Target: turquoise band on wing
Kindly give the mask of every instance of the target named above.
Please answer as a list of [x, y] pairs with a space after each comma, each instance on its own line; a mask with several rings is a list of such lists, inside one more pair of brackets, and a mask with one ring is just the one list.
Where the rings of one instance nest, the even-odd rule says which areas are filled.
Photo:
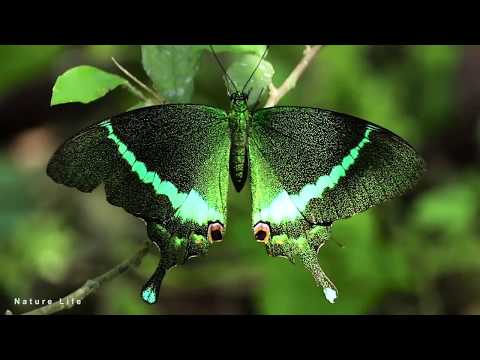
[[126, 162], [131, 166], [131, 170], [138, 175], [139, 180], [146, 184], [150, 184], [157, 195], [165, 195], [169, 200], [173, 208], [177, 210], [175, 215], [185, 222], [192, 221], [200, 225], [205, 225], [210, 221], [225, 221], [222, 214], [207, 203], [198, 192], [192, 189], [189, 193], [180, 192], [174, 184], [166, 180], [162, 180], [156, 172], [148, 170], [147, 166], [141, 161], [137, 160], [133, 152], [128, 149], [127, 145], [122, 142], [114, 132], [112, 126], [108, 120], [101, 123], [100, 125], [107, 129], [109, 133], [107, 137], [117, 145], [119, 153]]
[[360, 154], [361, 149], [370, 141], [369, 134], [376, 129], [370, 125], [365, 131], [364, 135], [361, 141], [342, 159], [341, 163], [333, 167], [329, 175], [324, 175], [318, 178], [315, 184], [308, 184], [303, 187], [298, 194], [289, 194], [284, 190], [276, 196], [267, 207], [254, 214], [254, 222], [262, 221], [266, 221], [277, 224], [295, 220], [301, 217], [301, 213], [305, 210], [310, 200], [317, 198], [321, 198], [324, 192], [328, 189], [332, 189], [337, 185], [341, 178], [345, 177], [349, 168], [353, 165]]

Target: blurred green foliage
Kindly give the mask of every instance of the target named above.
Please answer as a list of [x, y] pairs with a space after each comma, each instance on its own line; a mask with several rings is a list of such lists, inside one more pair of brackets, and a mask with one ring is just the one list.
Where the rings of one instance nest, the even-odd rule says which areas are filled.
[[[335, 305], [329, 304], [301, 264], [293, 265], [284, 259], [267, 257], [263, 248], [253, 240], [250, 221], [250, 196], [247, 187], [242, 193], [230, 192], [228, 232], [222, 245], [212, 247], [208, 256], [194, 259], [185, 265], [171, 270], [165, 279], [158, 306], [148, 306], [139, 299], [139, 289], [158, 261], [154, 256], [148, 256], [139, 268], [107, 284], [71, 312], [116, 314], [201, 313], [330, 314], [403, 313], [480, 313], [480, 186], [478, 158], [466, 144], [480, 145], [475, 132], [460, 129], [479, 128], [478, 117], [468, 115], [470, 110], [458, 96], [473, 84], [458, 82], [464, 60], [472, 49], [454, 46], [326, 46], [298, 84], [280, 103], [327, 108], [368, 119], [404, 137], [426, 157], [429, 168], [424, 180], [412, 193], [335, 224], [331, 241], [319, 253], [322, 266], [340, 291]], [[56, 299], [79, 287], [88, 279], [99, 275], [134, 253], [146, 236], [143, 223], [105, 202], [103, 187], [88, 195], [53, 183], [45, 174], [46, 162], [57, 145], [86, 125], [103, 119], [98, 117], [125, 111], [139, 101], [130, 92], [117, 90], [103, 99], [87, 105], [64, 105], [43, 115], [46, 121], [18, 127], [5, 138], [0, 150], [0, 307], [23, 313], [27, 307], [13, 305], [13, 297]], [[112, 55], [132, 73], [169, 100], [229, 106], [222, 74], [206, 46], [191, 47], [85, 46], [0, 46], [0, 98], [17, 94], [16, 101], [28, 108], [30, 99], [22, 96], [22, 92], [42, 77], [46, 83], [40, 90], [49, 96], [56, 78], [70, 68], [82, 65], [93, 65], [102, 70], [125, 77], [109, 60]], [[278, 87], [301, 58], [303, 46], [272, 46], [266, 65], [258, 74], [260, 88], [273, 77], [273, 83]], [[243, 72], [234, 70], [247, 58], [250, 65], [263, 54], [264, 46], [215, 46], [232, 77], [242, 84]], [[22, 117], [2, 117], [2, 122], [22, 124]], [[464, 151], [451, 154], [452, 143]], [[480, 77], [479, 67], [469, 77]], [[46, 132], [44, 137], [34, 136], [36, 131]], [[86, 84], [78, 77], [78, 87]], [[77, 112], [82, 106], [88, 113]], [[68, 122], [58, 121], [65, 116]]]
[[146, 72], [153, 81], [154, 88], [170, 102], [189, 102], [193, 93], [194, 87], [194, 78], [195, 74], [198, 70], [201, 54], [194, 50], [193, 46], [187, 45], [146, 45], [142, 47], [142, 60], [143, 66]]
[[12, 91], [21, 84], [30, 80], [52, 65], [53, 59], [58, 55], [61, 50], [61, 46], [35, 46], [21, 45], [19, 46], [0, 46], [0, 56], [2, 68], [0, 70], [0, 95], [3, 95], [9, 91]]

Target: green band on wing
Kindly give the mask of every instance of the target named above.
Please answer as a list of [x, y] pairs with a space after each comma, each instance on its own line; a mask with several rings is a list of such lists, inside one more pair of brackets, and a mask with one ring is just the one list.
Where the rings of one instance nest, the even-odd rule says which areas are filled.
[[310, 200], [317, 198], [321, 198], [323, 193], [328, 189], [332, 189], [337, 185], [341, 178], [345, 177], [348, 170], [355, 162], [359, 155], [361, 150], [366, 144], [370, 142], [369, 137], [372, 130], [376, 130], [372, 127], [368, 127], [365, 132], [363, 137], [359, 144], [355, 147], [342, 159], [341, 163], [333, 167], [329, 175], [324, 175], [318, 178], [315, 184], [308, 184], [303, 187], [298, 194], [289, 194], [284, 190], [276, 196], [269, 205], [258, 212], [254, 214], [254, 223], [261, 221], [267, 221], [277, 224], [288, 221], [292, 221], [300, 217], [302, 212], [305, 210]]
[[211, 221], [219, 221], [224, 223], [223, 215], [215, 209], [211, 208], [198, 192], [192, 189], [189, 193], [180, 192], [174, 184], [166, 180], [162, 180], [155, 171], [149, 171], [145, 163], [137, 160], [133, 152], [128, 149], [127, 145], [122, 142], [115, 134], [109, 120], [99, 124], [106, 128], [109, 133], [108, 138], [112, 140], [117, 146], [119, 152], [122, 157], [131, 167], [132, 172], [136, 173], [141, 181], [146, 184], [150, 184], [157, 195], [163, 195], [167, 196], [173, 208], [178, 211], [174, 214], [184, 221], [192, 221], [200, 225], [204, 225]]

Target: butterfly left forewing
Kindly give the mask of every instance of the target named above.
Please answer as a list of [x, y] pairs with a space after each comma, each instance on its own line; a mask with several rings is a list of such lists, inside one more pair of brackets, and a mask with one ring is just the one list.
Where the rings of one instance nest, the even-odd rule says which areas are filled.
[[158, 288], [165, 270], [178, 263], [182, 263], [189, 257], [204, 253], [210, 242], [221, 239], [226, 221], [226, 203], [228, 184], [228, 159], [230, 144], [226, 114], [222, 110], [200, 105], [176, 105], [172, 104], [141, 109], [121, 114], [92, 126], [64, 143], [57, 151], [49, 162], [47, 173], [57, 182], [89, 192], [104, 182], [107, 199], [111, 204], [122, 207], [130, 213], [145, 220], [150, 238], [160, 247], [162, 259], [159, 269], [141, 293], [146, 302], [157, 299]]

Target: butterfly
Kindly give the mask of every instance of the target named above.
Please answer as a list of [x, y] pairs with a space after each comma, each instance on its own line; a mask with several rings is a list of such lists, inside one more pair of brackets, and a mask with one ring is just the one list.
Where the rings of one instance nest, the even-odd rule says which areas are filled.
[[147, 107], [119, 114], [87, 128], [63, 143], [50, 160], [46, 173], [56, 182], [89, 193], [104, 182], [107, 201], [144, 220], [149, 238], [159, 247], [161, 255], [157, 269], [142, 288], [141, 298], [150, 305], [157, 302], [162, 281], [168, 269], [193, 257], [206, 254], [211, 244], [222, 241], [227, 225], [227, 199], [230, 178], [236, 191], [242, 191], [248, 178], [251, 184], [253, 237], [265, 246], [268, 255], [286, 257], [292, 262], [299, 257], [331, 303], [337, 296], [337, 289], [318, 264], [317, 253], [329, 238], [333, 222], [349, 217], [404, 193], [414, 186], [425, 171], [425, 161], [407, 142], [387, 129], [353, 116], [319, 108], [284, 106], [250, 110], [248, 105], [249, 93], [244, 91], [246, 84], [241, 91], [231, 91], [229, 111], [206, 105], [188, 104], [169, 104]]

